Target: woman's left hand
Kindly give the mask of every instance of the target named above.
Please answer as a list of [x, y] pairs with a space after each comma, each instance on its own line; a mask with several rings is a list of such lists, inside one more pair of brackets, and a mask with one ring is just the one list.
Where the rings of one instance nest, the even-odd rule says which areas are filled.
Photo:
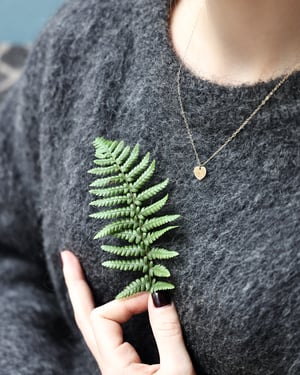
[[[85, 279], [82, 269], [78, 260], [72, 252], [66, 250], [61, 253], [64, 275], [74, 312], [76, 322], [89, 348], [96, 360], [103, 375], [149, 375], [153, 374], [160, 375], [196, 375], [184, 343], [180, 324], [174, 304], [167, 300], [163, 301], [156, 300], [156, 305], [163, 305], [159, 308], [154, 306], [150, 293], [140, 293], [130, 298], [119, 300], [114, 300], [102, 306], [95, 308], [91, 291]], [[121, 324], [129, 320], [132, 316], [148, 310], [149, 318], [160, 356], [160, 364], [151, 365], [143, 364], [133, 346], [123, 340], [123, 333]]]

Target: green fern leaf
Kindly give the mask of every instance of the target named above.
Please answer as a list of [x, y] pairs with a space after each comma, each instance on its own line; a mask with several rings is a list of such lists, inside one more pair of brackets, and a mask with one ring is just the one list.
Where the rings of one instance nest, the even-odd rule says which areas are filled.
[[109, 140], [105, 139], [102, 137], [97, 137], [93, 143], [93, 144], [95, 148], [95, 154], [99, 154], [96, 156], [99, 157], [98, 155], [103, 155], [103, 157], [107, 157], [108, 150], [111, 154], [112, 153], [114, 149], [115, 149], [119, 142], [116, 140]]
[[106, 167], [98, 167], [88, 170], [88, 174], [89, 173], [101, 176], [109, 175], [110, 174], [119, 172], [119, 170], [118, 166], [114, 165]]
[[148, 206], [144, 207], [141, 209], [139, 217], [143, 218], [148, 216], [152, 215], [157, 212], [164, 206], [168, 199], [168, 194], [166, 194], [163, 198], [156, 202]]
[[153, 196], [157, 194], [161, 191], [168, 185], [169, 179], [167, 179], [162, 182], [153, 186], [152, 186], [144, 191], [143, 191], [137, 195], [136, 199], [139, 201], [143, 202], [145, 200], [149, 200], [147, 199], [153, 198]]
[[118, 299], [125, 298], [137, 293], [150, 290], [151, 286], [148, 276], [147, 275], [145, 276], [135, 280], [132, 282], [121, 291], [116, 297], [116, 299]]
[[132, 211], [130, 207], [123, 207], [125, 208], [120, 208], [109, 210], [102, 211], [91, 214], [89, 216], [93, 218], [102, 219], [112, 219], [126, 216], [130, 216], [132, 213]]
[[125, 231], [113, 234], [114, 237], [117, 238], [128, 241], [129, 243], [133, 243], [134, 241], [137, 245], [138, 244], [142, 241], [142, 237], [140, 233], [139, 234], [137, 230], [127, 230], [129, 231]]
[[143, 173], [133, 184], [133, 188], [137, 191], [139, 191], [142, 186], [151, 178], [155, 170], [155, 160], [153, 160], [151, 164], [149, 166]]
[[150, 219], [146, 220], [142, 227], [142, 230], [146, 232], [151, 230], [157, 227], [159, 227], [177, 219], [181, 216], [179, 215], [166, 215], [164, 216], [157, 217]]
[[170, 272], [165, 266], [161, 265], [155, 265], [151, 270], [151, 274], [152, 272], [154, 276], [161, 277], [170, 277]]
[[121, 168], [122, 172], [127, 173], [138, 158], [139, 154], [139, 145], [137, 144], [133, 149], [130, 155], [124, 164]]
[[93, 206], [100, 207], [113, 206], [118, 205], [125, 204], [128, 202], [128, 198], [125, 196], [114, 196], [116, 197], [104, 198], [106, 199], [101, 199], [94, 201], [90, 202], [90, 205]]
[[119, 141], [115, 140], [111, 141], [107, 140], [106, 144], [104, 144], [104, 148], [103, 149], [105, 153], [108, 147], [108, 150], [109, 148], [110, 153], [114, 153], [113, 152], [119, 143]]
[[111, 164], [113, 164], [113, 159], [108, 156], [106, 151], [107, 147], [106, 145], [106, 149], [102, 148], [97, 148], [95, 152], [95, 155], [99, 162], [100, 163], [104, 161], [105, 163], [105, 160], [110, 161]]
[[118, 260], [106, 261], [102, 263], [103, 266], [108, 268], [115, 269], [123, 271], [144, 271], [144, 272], [148, 270], [148, 266], [147, 265], [144, 261], [143, 259], [133, 259], [131, 260]]
[[128, 173], [129, 181], [134, 181], [135, 177], [139, 175], [144, 171], [147, 166], [149, 162], [150, 157], [150, 153], [148, 152], [139, 163], [137, 166], [136, 166]]
[[93, 146], [95, 147], [96, 151], [99, 150], [107, 150], [105, 149], [111, 146], [113, 147], [112, 150], [118, 143], [118, 141], [114, 140], [109, 140], [102, 137], [96, 137], [96, 138], [93, 142]]
[[112, 157], [113, 159], [117, 159], [119, 157], [122, 152], [124, 148], [124, 141], [120, 141], [112, 153]]
[[124, 160], [126, 160], [128, 157], [130, 153], [130, 146], [126, 146], [122, 152], [117, 158], [116, 160], [117, 164], [123, 164]]
[[135, 221], [131, 219], [127, 219], [129, 220], [124, 220], [112, 223], [107, 225], [103, 228], [95, 235], [94, 239], [97, 239], [108, 235], [112, 235], [119, 232], [125, 230], [123, 229], [128, 229], [134, 227], [135, 225]]
[[121, 174], [119, 174], [119, 175], [107, 177], [108, 178], [103, 178], [97, 179], [92, 183], [88, 186], [93, 187], [104, 187], [108, 185], [115, 184], [120, 182], [124, 182], [124, 176]]
[[156, 241], [159, 238], [164, 234], [169, 231], [173, 229], [179, 227], [177, 226], [169, 226], [160, 230], [148, 233], [145, 239], [144, 238], [144, 243], [147, 245], [149, 245]]
[[148, 258], [151, 260], [159, 260], [170, 259], [179, 255], [179, 253], [175, 251], [171, 251], [166, 249], [160, 248], [153, 248], [149, 251], [148, 256]]
[[118, 195], [123, 193], [124, 194], [125, 194], [126, 188], [125, 184], [122, 185], [114, 187], [99, 189], [95, 189], [89, 190], [90, 193], [97, 196], [105, 197], [109, 197]]
[[175, 288], [175, 287], [172, 283], [160, 281], [158, 281], [152, 286], [151, 291], [151, 292], [155, 292], [163, 290], [171, 290]]
[[94, 160], [94, 164], [98, 165], [99, 166], [105, 167], [106, 166], [111, 166], [114, 162], [114, 160], [109, 158], [110, 159], [96, 159]]
[[[178, 226], [163, 226], [178, 219], [179, 215], [169, 215], [155, 216], [155, 214], [163, 208], [169, 198], [167, 193], [161, 199], [154, 200], [155, 196], [166, 188], [169, 178], [142, 191], [143, 186], [151, 179], [155, 171], [156, 161], [150, 159], [150, 152], [146, 153], [143, 157], [139, 158], [140, 149], [138, 143], [131, 149], [124, 141], [108, 140], [102, 137], [97, 137], [93, 143], [95, 150], [95, 158], [94, 163], [98, 166], [89, 170], [89, 174], [93, 174], [97, 177], [90, 185], [91, 189], [89, 192], [99, 198], [91, 202], [90, 206], [101, 208], [106, 208], [88, 215], [92, 218], [103, 220], [114, 220], [102, 227], [93, 238], [98, 239], [109, 235], [114, 238], [126, 241], [129, 245], [120, 246], [114, 245], [102, 245], [101, 249], [117, 256], [128, 258], [123, 260], [109, 260], [103, 263], [103, 266], [113, 269], [128, 271], [142, 272], [143, 276], [127, 285], [116, 298], [123, 298], [142, 291], [153, 291], [171, 289], [175, 288], [173, 284], [161, 281], [155, 278], [170, 278], [170, 271], [164, 266], [160, 264], [155, 264], [155, 261], [170, 259], [178, 255], [177, 252], [157, 247], [151, 248], [150, 246], [168, 231]], [[143, 203], [148, 200], [152, 203], [147, 205]]]
[[104, 251], [120, 256], [130, 257], [133, 256], [137, 257], [138, 256], [142, 256], [144, 257], [146, 253], [145, 249], [139, 246], [134, 245], [130, 246], [122, 246], [106, 245], [102, 245], [101, 248]]

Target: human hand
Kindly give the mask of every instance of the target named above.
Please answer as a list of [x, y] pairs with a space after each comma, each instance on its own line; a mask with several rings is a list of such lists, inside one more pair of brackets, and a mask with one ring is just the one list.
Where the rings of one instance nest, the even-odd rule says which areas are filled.
[[[157, 293], [154, 297], [155, 302], [160, 308], [156, 307], [149, 293], [140, 293], [132, 297], [120, 300], [114, 300], [104, 305], [95, 308], [91, 291], [86, 281], [80, 264], [76, 256], [71, 252], [67, 250], [61, 253], [63, 265], [63, 272], [73, 308], [76, 322], [84, 338], [86, 343], [96, 360], [103, 375], [196, 375], [184, 344], [179, 319], [174, 304], [169, 301], [167, 297], [163, 300], [164, 294]], [[143, 364], [133, 346], [123, 340], [123, 333], [121, 324], [129, 320], [132, 316], [144, 312], [147, 308], [152, 329], [158, 349], [160, 358], [160, 364], [151, 365]]]

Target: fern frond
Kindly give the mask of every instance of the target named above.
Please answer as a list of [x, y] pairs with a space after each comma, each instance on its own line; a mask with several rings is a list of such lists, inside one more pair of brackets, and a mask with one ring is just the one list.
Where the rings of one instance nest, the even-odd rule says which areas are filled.
[[102, 245], [101, 248], [102, 250], [119, 256], [123, 256], [128, 257], [133, 256], [137, 257], [138, 256], [145, 256], [146, 250], [139, 246], [134, 245], [130, 246], [122, 246], [106, 245]]
[[96, 151], [99, 150], [104, 149], [111, 146], [114, 147], [118, 144], [118, 141], [116, 140], [112, 140], [106, 139], [102, 137], [96, 137], [94, 141], [93, 142], [93, 146], [95, 147]]
[[110, 159], [96, 159], [94, 160], [94, 164], [99, 165], [97, 166], [101, 166], [103, 167], [112, 165], [114, 162], [114, 160], [109, 158]]
[[168, 194], [166, 194], [163, 198], [156, 202], [148, 206], [142, 208], [140, 212], [140, 217], [146, 217], [152, 215], [160, 210], [166, 203], [168, 199]]
[[128, 197], [126, 196], [114, 196], [116, 197], [104, 198], [106, 199], [101, 199], [94, 201], [90, 202], [90, 204], [91, 206], [102, 207], [119, 205], [124, 204], [128, 202]]
[[153, 198], [153, 196], [157, 194], [161, 191], [168, 185], [169, 179], [167, 179], [162, 182], [153, 186], [138, 194], [136, 198], [137, 200], [142, 202], [151, 198]]
[[117, 173], [119, 170], [118, 166], [114, 165], [106, 167], [99, 167], [93, 168], [89, 170], [88, 169], [88, 173], [94, 174], [99, 176], [103, 176], [108, 175], [113, 173]]
[[135, 189], [137, 191], [151, 178], [155, 170], [155, 160], [153, 160], [151, 164], [149, 166], [143, 173], [133, 184], [133, 189]]
[[128, 173], [129, 181], [134, 181], [135, 177], [141, 174], [146, 168], [149, 162], [150, 157], [150, 153], [148, 152], [138, 164]]
[[103, 147], [104, 152], [108, 153], [107, 152], [106, 148], [107, 149], [108, 148], [110, 153], [114, 153], [113, 152], [119, 143], [120, 142], [116, 140], [110, 141], [108, 139], [106, 143], [104, 143], [104, 149]]
[[166, 249], [160, 248], [152, 248], [148, 253], [148, 258], [151, 260], [159, 260], [170, 259], [179, 255], [179, 253], [175, 251], [171, 251]]
[[105, 163], [105, 160], [110, 161], [111, 164], [113, 164], [113, 162], [112, 158], [108, 157], [107, 153], [106, 153], [105, 149], [99, 148], [97, 148], [95, 152], [95, 155], [99, 162], [103, 162], [104, 161]]
[[133, 149], [130, 155], [126, 161], [121, 168], [121, 169], [123, 173], [127, 173], [138, 158], [139, 154], [139, 150], [140, 148], [138, 144], [133, 148]]
[[95, 156], [100, 160], [107, 159], [111, 159], [113, 162], [113, 160], [110, 155], [112, 153], [119, 143], [118, 141], [112, 141], [104, 140], [104, 138], [98, 137], [98, 139], [93, 142], [93, 144], [96, 150], [95, 152]]
[[123, 208], [119, 208], [110, 210], [100, 211], [89, 215], [90, 217], [100, 219], [112, 219], [131, 215], [132, 211], [130, 207], [125, 207]]
[[110, 153], [113, 152], [113, 151], [118, 144], [119, 142], [116, 140], [111, 140], [105, 139], [102, 137], [98, 137], [94, 140], [93, 145], [95, 148], [95, 154], [98, 158], [104, 157], [104, 158], [109, 156], [107, 156], [107, 151], [109, 150]]
[[165, 266], [158, 264], [160, 265], [155, 265], [151, 270], [151, 274], [158, 277], [170, 277], [170, 272]]
[[157, 227], [159, 227], [177, 219], [181, 216], [179, 215], [163, 215], [165, 216], [156, 217], [146, 220], [142, 227], [142, 230], [146, 232], [151, 230]]
[[105, 187], [105, 186], [121, 182], [124, 182], [124, 177], [122, 174], [118, 174], [120, 175], [110, 176], [111, 177], [97, 179], [88, 186], [92, 187]]
[[89, 194], [90, 193], [97, 196], [105, 197], [109, 197], [121, 194], [126, 190], [125, 185], [120, 185], [118, 186], [112, 187], [99, 189], [95, 189], [89, 190]]
[[116, 160], [117, 164], [123, 164], [124, 160], [127, 159], [130, 153], [130, 146], [126, 146], [122, 152], [117, 158]]
[[137, 232], [139, 231], [133, 230], [127, 230], [129, 231], [125, 231], [113, 234], [113, 237], [124, 240], [128, 241], [130, 243], [134, 242], [137, 244], [138, 244], [142, 241], [142, 237], [140, 233]]
[[132, 282], [121, 291], [116, 297], [116, 299], [118, 299], [125, 298], [137, 293], [150, 290], [151, 286], [148, 276], [147, 275], [145, 276], [135, 280]]
[[95, 235], [94, 239], [98, 239], [105, 236], [114, 234], [124, 230], [125, 229], [133, 228], [136, 225], [134, 220], [130, 219], [126, 219], [128, 220], [124, 220], [112, 223], [107, 225], [103, 228]]
[[[140, 149], [138, 143], [131, 149], [124, 141], [108, 140], [102, 137], [97, 137], [94, 142], [96, 160], [93, 162], [98, 166], [87, 171], [97, 177], [90, 185], [91, 189], [89, 192], [99, 198], [89, 203], [91, 207], [107, 208], [88, 215], [92, 218], [104, 220], [109, 219], [114, 220], [103, 226], [94, 238], [98, 239], [109, 235], [115, 238], [126, 241], [129, 245], [120, 246], [112, 245], [102, 245], [101, 249], [114, 255], [127, 258], [122, 260], [106, 260], [102, 265], [109, 268], [125, 271], [141, 272], [145, 275], [132, 282], [119, 293], [116, 298], [123, 298], [142, 291], [153, 291], [171, 289], [175, 288], [173, 284], [155, 279], [170, 277], [170, 271], [163, 264], [154, 264], [158, 260], [166, 260], [178, 256], [177, 252], [157, 247], [151, 248], [152, 244], [167, 232], [178, 227], [174, 225], [163, 227], [169, 223], [178, 219], [180, 215], [170, 215], [155, 216], [155, 214], [163, 208], [168, 199], [168, 193], [159, 199], [154, 200], [155, 196], [166, 188], [169, 178], [142, 191], [142, 189], [155, 173], [156, 161], [150, 159], [150, 152], [146, 153], [143, 157], [139, 158]], [[143, 203], [150, 199], [149, 205]]]
[[120, 155], [124, 148], [124, 142], [123, 140], [119, 142], [116, 147], [112, 153], [112, 157], [113, 159], [117, 159]]
[[164, 234], [172, 229], [179, 227], [177, 226], [169, 226], [160, 230], [148, 233], [144, 240], [144, 243], [147, 245], [149, 245], [156, 241], [159, 238]]
[[[140, 259], [124, 260], [118, 260], [106, 261], [102, 263], [103, 266], [108, 268], [115, 269], [123, 271], [142, 271], [144, 272], [148, 270], [148, 265], [143, 261], [145, 260], [138, 258]], [[159, 270], [156, 271], [159, 273]]]
[[151, 292], [155, 292], [163, 290], [171, 290], [175, 288], [175, 287], [172, 283], [160, 281], [157, 281], [152, 287]]

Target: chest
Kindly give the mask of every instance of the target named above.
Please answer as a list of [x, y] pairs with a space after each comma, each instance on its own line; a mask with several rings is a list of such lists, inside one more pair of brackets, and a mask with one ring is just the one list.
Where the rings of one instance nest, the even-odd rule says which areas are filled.
[[[181, 214], [177, 230], [161, 238], [159, 245], [179, 252], [179, 256], [169, 265], [176, 288], [175, 296], [188, 347], [197, 364], [211, 369], [212, 373], [230, 374], [243, 369], [244, 363], [248, 363], [248, 368], [254, 368], [260, 360], [260, 349], [267, 346], [271, 351], [271, 357], [277, 355], [274, 344], [289, 345], [292, 338], [293, 325], [299, 315], [299, 298], [296, 293], [300, 275], [299, 236], [300, 210], [300, 174], [299, 131], [291, 130], [285, 139], [276, 127], [269, 133], [271, 118], [261, 117], [260, 129], [253, 140], [250, 130], [246, 130], [208, 165], [208, 177], [202, 182], [197, 181], [192, 174], [194, 163], [193, 153], [187, 138], [173, 128], [179, 125], [179, 118], [164, 118], [162, 104], [154, 109], [157, 102], [150, 98], [147, 106], [127, 107], [126, 100], [113, 117], [99, 117], [99, 112], [83, 113], [75, 112], [72, 121], [62, 119], [61, 126], [66, 127], [63, 133], [59, 131], [57, 124], [49, 123], [42, 140], [43, 156], [43, 208], [44, 214], [43, 231], [45, 250], [50, 264], [54, 264], [54, 258], [60, 249], [69, 248], [79, 256], [97, 303], [101, 304], [111, 299], [133, 278], [129, 273], [107, 270], [100, 265], [108, 257], [99, 249], [108, 239], [94, 240], [94, 236], [103, 224], [88, 216], [94, 211], [89, 204], [93, 198], [89, 192], [89, 184], [95, 179], [86, 171], [93, 167], [94, 151], [92, 142], [96, 136], [101, 135], [110, 139], [122, 139], [131, 146], [140, 143], [142, 156], [149, 151], [157, 163], [153, 183], [169, 178], [167, 212]], [[203, 139], [205, 132], [195, 134], [196, 143], [202, 146], [203, 155], [209, 156], [219, 141], [210, 137]], [[137, 337], [138, 328], [128, 327], [128, 336], [137, 342], [146, 358], [155, 358], [155, 350], [149, 354], [148, 341]], [[53, 267], [52, 276], [60, 290], [63, 284], [60, 274]], [[142, 318], [138, 327], [143, 328], [145, 322]], [[288, 335], [281, 335], [283, 325]], [[234, 355], [234, 366], [228, 359]]]

